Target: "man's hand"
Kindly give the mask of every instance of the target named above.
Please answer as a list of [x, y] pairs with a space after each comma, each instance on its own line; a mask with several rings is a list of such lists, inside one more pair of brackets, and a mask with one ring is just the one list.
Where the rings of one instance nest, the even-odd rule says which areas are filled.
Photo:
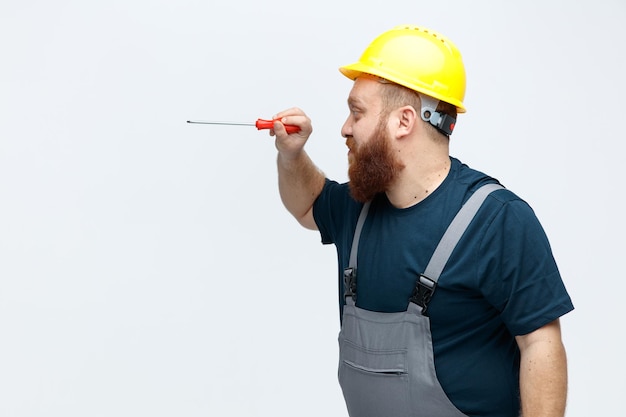
[[[274, 129], [270, 130], [270, 136], [276, 136], [275, 145], [281, 156], [287, 160], [292, 160], [298, 157], [312, 132], [312, 126], [311, 121], [301, 109], [293, 108], [279, 113], [272, 118], [279, 121], [274, 122]], [[287, 134], [284, 124], [299, 126], [300, 131], [292, 134]]]

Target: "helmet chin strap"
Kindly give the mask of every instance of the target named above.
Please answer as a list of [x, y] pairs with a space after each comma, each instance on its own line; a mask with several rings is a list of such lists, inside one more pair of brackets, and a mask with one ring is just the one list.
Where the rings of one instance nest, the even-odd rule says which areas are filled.
[[442, 133], [447, 136], [450, 136], [455, 126], [456, 119], [449, 115], [435, 111], [439, 103], [439, 100], [423, 94], [419, 94], [421, 101], [421, 108], [420, 117], [426, 122], [428, 122], [435, 127]]

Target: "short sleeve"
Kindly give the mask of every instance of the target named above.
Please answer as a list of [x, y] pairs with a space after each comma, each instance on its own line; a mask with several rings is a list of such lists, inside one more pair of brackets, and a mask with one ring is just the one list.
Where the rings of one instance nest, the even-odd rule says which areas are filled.
[[521, 335], [529, 333], [571, 311], [574, 307], [565, 287], [545, 232], [530, 206], [521, 199], [506, 202], [495, 216], [487, 230], [480, 249], [481, 267], [479, 274], [481, 281], [480, 285], [487, 300], [499, 310], [502, 319], [513, 335]]
[[356, 223], [356, 217], [362, 205], [351, 198], [347, 183], [340, 184], [327, 178], [324, 187], [322, 191], [315, 201], [313, 207], [313, 217], [320, 232], [322, 243], [327, 244], [337, 243], [339, 237], [352, 223]]

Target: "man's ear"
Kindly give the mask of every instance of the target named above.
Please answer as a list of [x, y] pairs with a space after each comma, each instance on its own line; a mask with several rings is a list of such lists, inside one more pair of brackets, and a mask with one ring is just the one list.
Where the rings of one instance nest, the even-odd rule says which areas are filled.
[[413, 106], [407, 105], [397, 109], [397, 126], [396, 137], [401, 138], [410, 135], [414, 131], [416, 127], [417, 120], [419, 116], [417, 112]]

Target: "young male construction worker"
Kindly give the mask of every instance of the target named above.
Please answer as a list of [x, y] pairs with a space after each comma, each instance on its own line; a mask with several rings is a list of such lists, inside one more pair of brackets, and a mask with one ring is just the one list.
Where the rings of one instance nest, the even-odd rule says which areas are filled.
[[[349, 183], [343, 185], [325, 178], [302, 149], [313, 130], [310, 119], [298, 108], [279, 113], [271, 135], [276, 135], [280, 195], [287, 209], [304, 227], [320, 231], [323, 244], [336, 244], [339, 265], [341, 321], [339, 379], [350, 417], [460, 417], [464, 416], [499, 417], [563, 417], [567, 386], [566, 356], [561, 338], [559, 317], [574, 309], [554, 261], [547, 237], [529, 205], [490, 177], [449, 156], [449, 141], [458, 113], [464, 112], [465, 72], [458, 49], [443, 35], [416, 26], [402, 26], [383, 33], [370, 44], [357, 63], [339, 68], [354, 84], [348, 99], [349, 115], [341, 131], [349, 151]], [[299, 126], [300, 132], [287, 135], [285, 124]]]

